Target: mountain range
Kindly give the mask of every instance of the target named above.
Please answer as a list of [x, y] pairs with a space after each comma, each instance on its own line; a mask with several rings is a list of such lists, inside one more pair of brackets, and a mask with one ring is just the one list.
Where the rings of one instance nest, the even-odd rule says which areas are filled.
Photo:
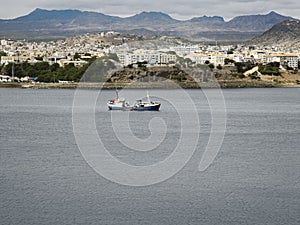
[[191, 40], [245, 40], [250, 39], [265, 32], [276, 24], [288, 20], [293, 20], [298, 21], [297, 19], [287, 16], [281, 15], [273, 11], [265, 15], [256, 15], [238, 16], [226, 22], [221, 16], [207, 16], [197, 17], [187, 20], [178, 20], [173, 18], [167, 14], [160, 12], [142, 12], [133, 16], [123, 18], [116, 16], [105, 15], [101, 13], [75, 10], [47, 10], [38, 8], [27, 15], [12, 19], [0, 20], [0, 36], [13, 39], [46, 39], [63, 38], [89, 32], [89, 33], [113, 30], [122, 33], [130, 33], [140, 35], [156, 35], [175, 36], [185, 38]]

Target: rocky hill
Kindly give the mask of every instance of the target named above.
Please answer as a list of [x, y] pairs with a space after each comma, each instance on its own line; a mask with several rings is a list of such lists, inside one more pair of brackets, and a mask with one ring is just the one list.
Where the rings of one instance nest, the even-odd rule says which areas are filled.
[[113, 30], [125, 33], [130, 33], [139, 34], [176, 36], [194, 40], [241, 40], [250, 39], [262, 33], [270, 28], [274, 25], [285, 20], [295, 19], [272, 12], [265, 15], [260, 15], [238, 16], [229, 21], [225, 21], [222, 17], [218, 16], [207, 17], [209, 16], [196, 17], [189, 20], [176, 20], [167, 14], [160, 12], [142, 12], [134, 16], [123, 18], [115, 16], [106, 15], [101, 13], [75, 10], [53, 10], [37, 9], [27, 15], [13, 19], [5, 20], [0, 20], [0, 27], [1, 25], [0, 35], [8, 38], [17, 39], [25, 38], [26, 39], [44, 39], [63, 38], [79, 34]]
[[265, 32], [261, 35], [257, 37], [252, 40], [252, 43], [257, 44], [261, 44], [278, 46], [298, 48], [300, 47], [300, 22], [298, 21], [288, 20], [275, 25], [274, 25], [271, 29]]
[[283, 16], [273, 11], [268, 14], [264, 15], [259, 15], [239, 16], [234, 18], [227, 23], [227, 27], [230, 28], [240, 29], [243, 28], [243, 30], [261, 31], [270, 29], [272, 26], [286, 20], [296, 20], [291, 17]]

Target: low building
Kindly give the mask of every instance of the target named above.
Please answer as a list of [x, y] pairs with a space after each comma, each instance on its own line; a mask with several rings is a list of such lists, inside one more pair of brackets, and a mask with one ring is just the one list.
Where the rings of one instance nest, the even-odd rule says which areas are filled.
[[30, 61], [31, 59], [31, 57], [27, 56], [1, 56], [1, 64], [8, 65], [6, 64], [17, 62], [21, 63], [23, 62]]
[[7, 40], [3, 39], [0, 41], [1, 45], [5, 46], [9, 44], [8, 43]]
[[0, 75], [0, 82], [2, 83], [11, 82], [12, 80], [13, 79], [9, 76], [5, 75]]

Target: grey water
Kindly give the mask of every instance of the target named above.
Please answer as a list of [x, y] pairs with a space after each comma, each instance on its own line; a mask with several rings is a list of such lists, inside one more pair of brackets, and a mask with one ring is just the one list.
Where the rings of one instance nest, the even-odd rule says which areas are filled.
[[[213, 120], [206, 94], [217, 90], [186, 90], [193, 102], [199, 119], [200, 129], [194, 127], [196, 117], [189, 116], [191, 109], [186, 107], [184, 98], [181, 90], [150, 90], [150, 94], [162, 102], [160, 112], [109, 112], [106, 107], [106, 101], [115, 97], [115, 91], [105, 90], [100, 93], [94, 105], [95, 127], [104, 146], [119, 160], [132, 165], [150, 165], [168, 157], [176, 147], [176, 143], [181, 138], [182, 124], [187, 122], [191, 135], [197, 133], [199, 137], [195, 151], [191, 158], [180, 171], [166, 180], [153, 185], [137, 187], [119, 184], [101, 176], [88, 164], [78, 147], [74, 133], [72, 115], [74, 97], [76, 90], [48, 89], [0, 89], [0, 224], [163, 224], [300, 224], [300, 89], [295, 88], [261, 89], [222, 89], [226, 107], [226, 131], [222, 145], [216, 157], [208, 169], [202, 172], [198, 171], [199, 162], [209, 139]], [[112, 118], [116, 121], [121, 118], [128, 118], [131, 132], [136, 138], [145, 139], [154, 131], [163, 136], [161, 129], [149, 126], [155, 118], [160, 118], [166, 128], [163, 142], [152, 151], [140, 152], [126, 146], [116, 137]], [[128, 90], [130, 104], [137, 96], [145, 96], [146, 90]], [[159, 97], [168, 95], [180, 103], [176, 107], [169, 101]], [[86, 95], [95, 94], [96, 90], [85, 90]], [[87, 106], [83, 104], [80, 109], [84, 115]], [[188, 115], [183, 122], [181, 113]]]

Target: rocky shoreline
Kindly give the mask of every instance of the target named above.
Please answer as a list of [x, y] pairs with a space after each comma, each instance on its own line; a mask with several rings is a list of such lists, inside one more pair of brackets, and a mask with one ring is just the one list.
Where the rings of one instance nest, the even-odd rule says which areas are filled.
[[116, 82], [112, 83], [108, 82], [83, 82], [75, 83], [77, 82], [67, 83], [0, 83], [0, 88], [22, 88], [45, 89], [74, 89], [78, 88], [91, 89], [109, 89], [122, 88], [141, 89], [145, 88], [150, 89], [154, 88], [159, 89], [168, 89], [181, 88], [188, 89], [211, 88], [267, 88], [290, 87], [300, 87], [300, 85], [285, 83], [279, 83], [267, 81], [255, 80], [219, 80], [216, 82], [203, 82], [199, 83], [195, 82], [170, 82], [166, 81], [162, 82]]

